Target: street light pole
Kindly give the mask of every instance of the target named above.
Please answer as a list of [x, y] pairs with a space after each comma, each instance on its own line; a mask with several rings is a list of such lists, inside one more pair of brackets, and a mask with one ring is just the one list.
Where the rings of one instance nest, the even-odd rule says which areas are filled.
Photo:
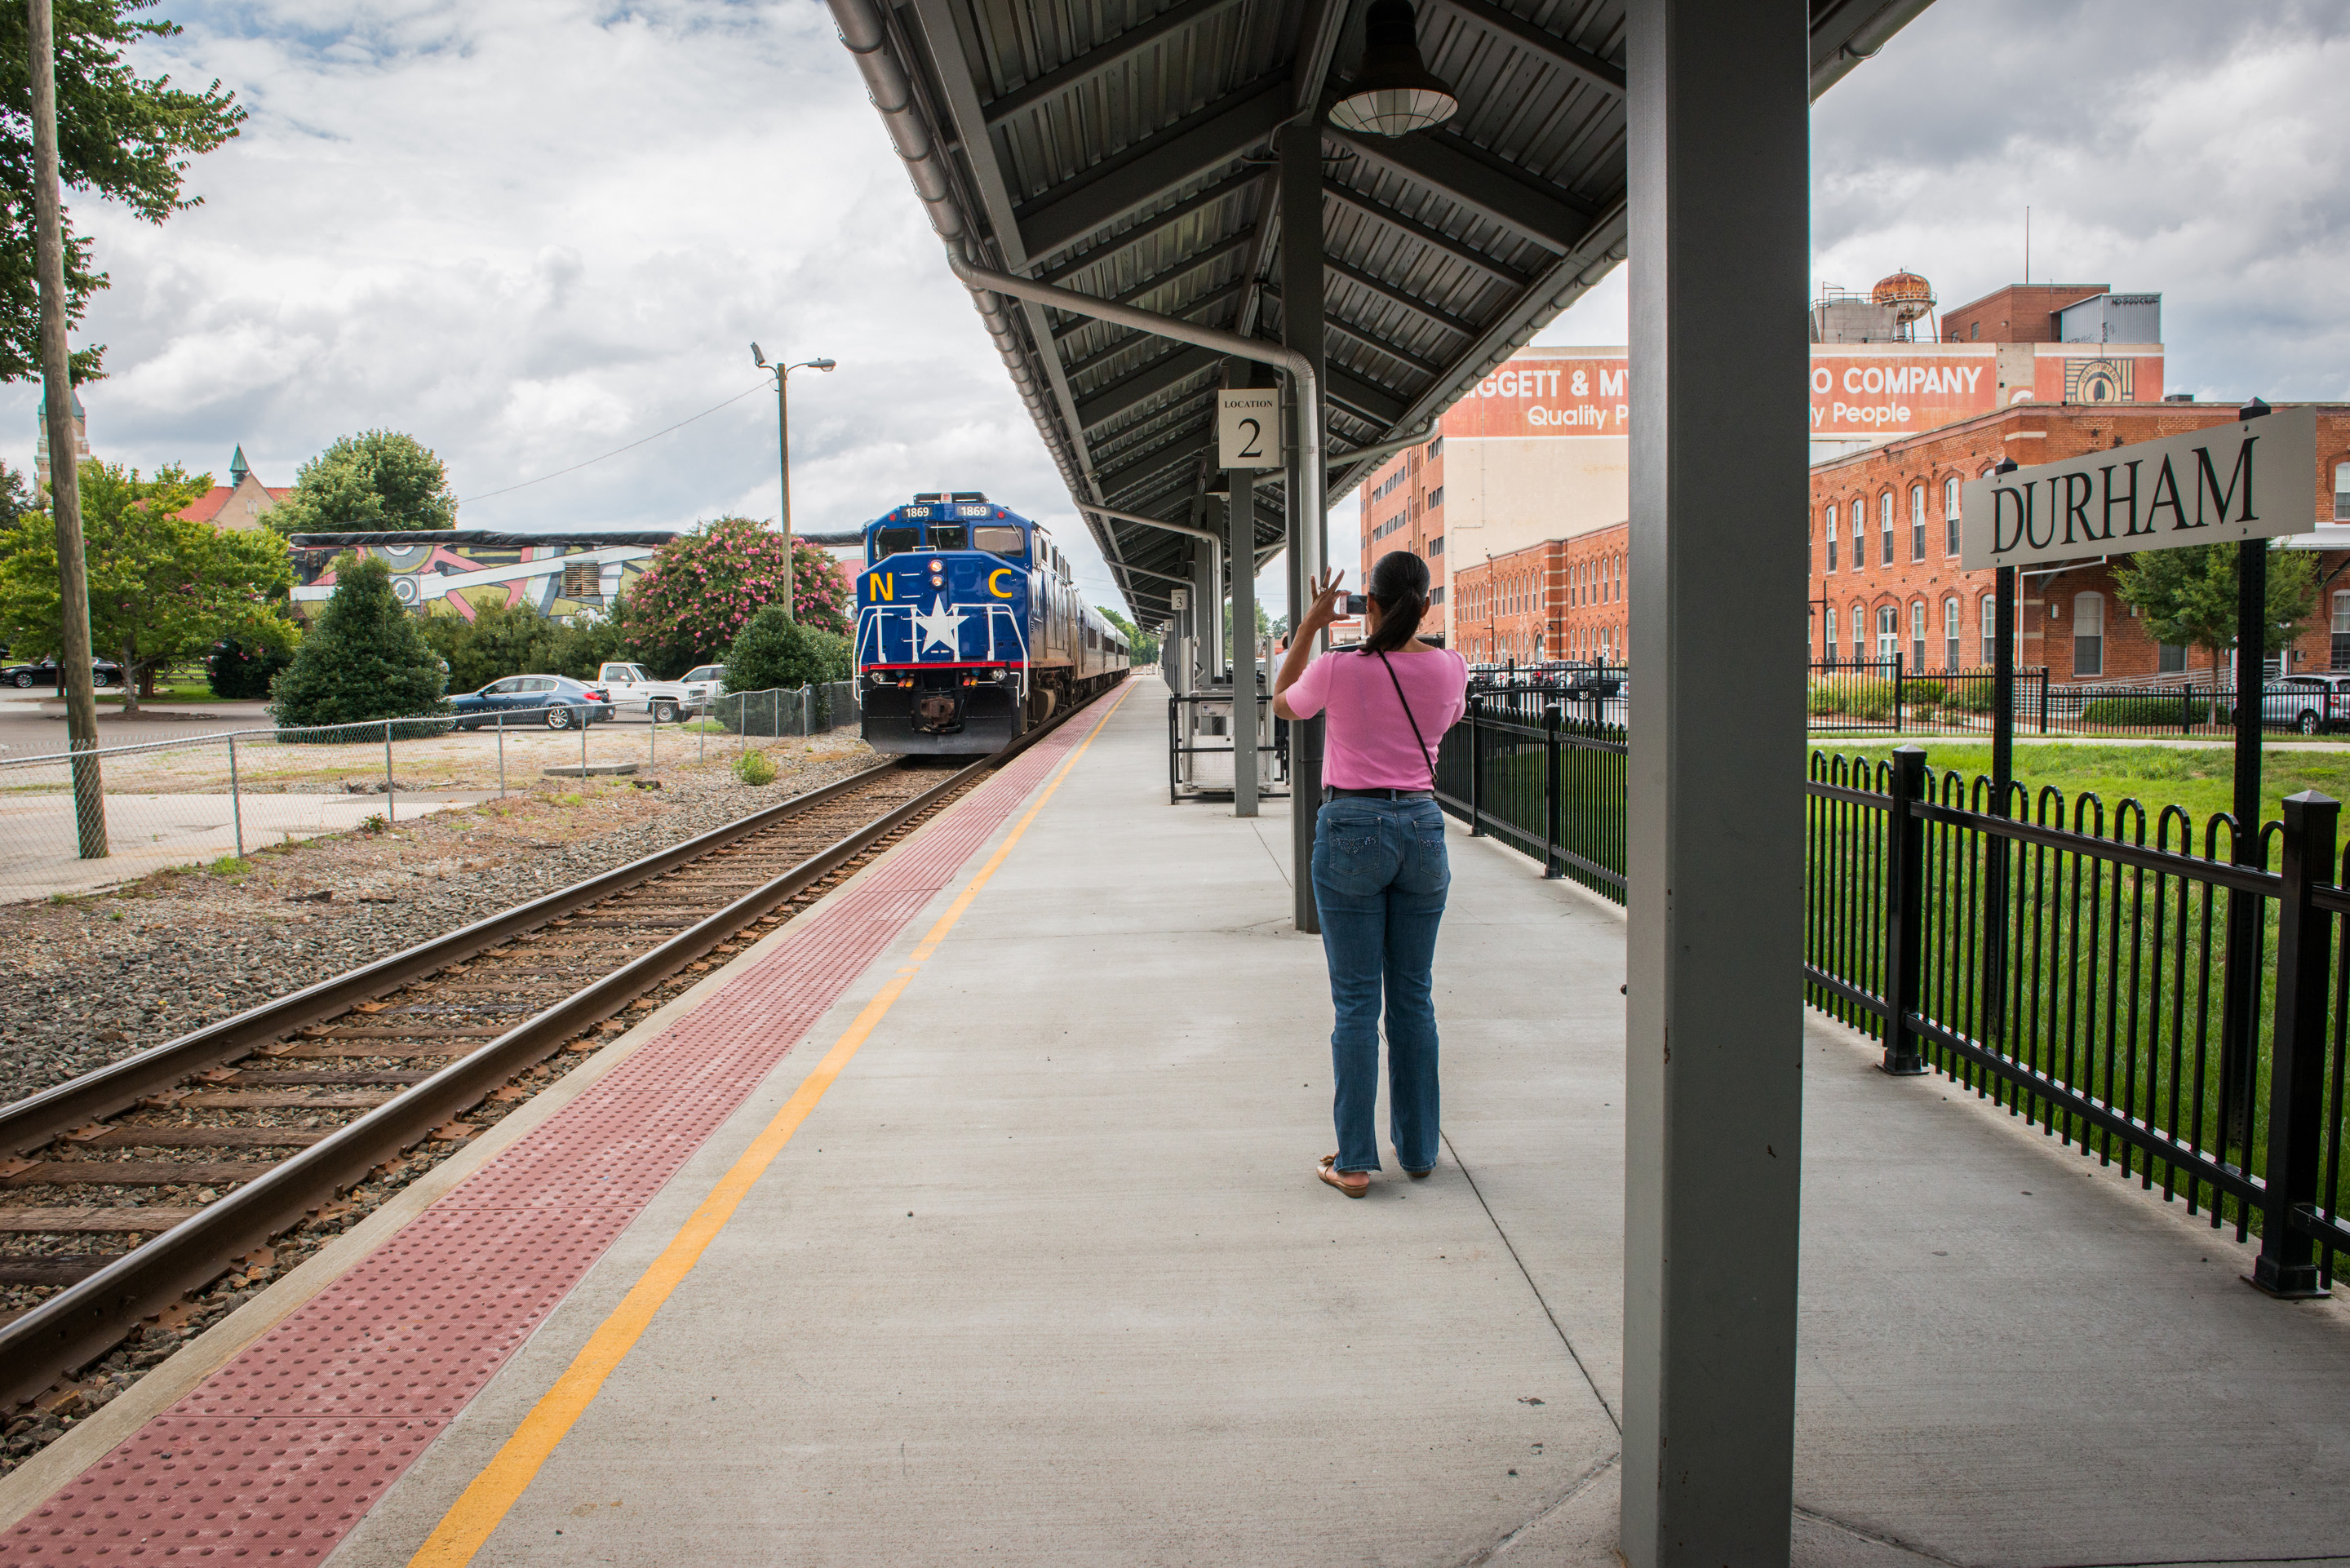
[[837, 362], [827, 358], [791, 364], [769, 364], [756, 341], [751, 344], [755, 366], [768, 370], [774, 375], [778, 404], [780, 505], [779, 526], [786, 540], [788, 585], [784, 607], [787, 618], [795, 618], [796, 574], [793, 556], [788, 460], [787, 379], [792, 369], [809, 368], [827, 372], [836, 369]]

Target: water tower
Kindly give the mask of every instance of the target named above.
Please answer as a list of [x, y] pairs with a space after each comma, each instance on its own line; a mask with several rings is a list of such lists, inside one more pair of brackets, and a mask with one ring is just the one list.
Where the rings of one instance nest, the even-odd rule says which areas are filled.
[[1871, 293], [1872, 302], [1891, 311], [1896, 326], [1896, 336], [1902, 340], [1914, 340], [1914, 324], [1920, 318], [1929, 317], [1937, 302], [1929, 282], [1919, 275], [1902, 269], [1877, 282]]

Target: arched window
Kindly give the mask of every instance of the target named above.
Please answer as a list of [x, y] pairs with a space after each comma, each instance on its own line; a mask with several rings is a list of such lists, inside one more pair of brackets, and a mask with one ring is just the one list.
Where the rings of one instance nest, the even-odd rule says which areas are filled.
[[1926, 601], [1919, 599], [1912, 602], [1910, 608], [1910, 650], [1908, 670], [1913, 672], [1922, 672], [1926, 667], [1927, 631], [1928, 628]]
[[1987, 593], [1980, 600], [1981, 664], [1986, 670], [1995, 664], [1997, 657], [1996, 597]]
[[2350, 591], [2335, 591], [2332, 599], [2331, 631], [2331, 668], [2337, 670], [2350, 670]]
[[1895, 499], [1892, 492], [1888, 490], [1880, 493], [1879, 503], [1880, 565], [1889, 566], [1895, 563]]
[[1865, 569], [1866, 561], [1866, 550], [1865, 539], [1865, 515], [1864, 502], [1856, 497], [1849, 505], [1849, 525], [1852, 570]]
[[1822, 642], [1825, 663], [1833, 667], [1838, 660], [1838, 650], [1836, 639], [1837, 620], [1835, 609], [1832, 607], [1824, 607]]
[[1922, 562], [1926, 557], [1926, 490], [1923, 483], [1913, 485], [1910, 491], [1911, 558], [1912, 562]]
[[1943, 488], [1943, 504], [1946, 520], [1946, 554], [1956, 556], [1961, 551], [1960, 529], [1960, 482], [1955, 475], [1945, 478]]
[[2103, 674], [2103, 635], [2105, 603], [2103, 597], [2095, 593], [2081, 593], [2073, 601], [2074, 673], [2077, 677], [2097, 677]]
[[1856, 600], [1850, 607], [1850, 631], [1853, 660], [1856, 664], [1865, 662], [1866, 658], [1865, 612], [1863, 605]]
[[2334, 517], [2336, 522], [2350, 522], [2350, 462], [2337, 463], [2334, 472]]
[[1833, 573], [1838, 569], [1837, 508], [1831, 504], [1825, 511], [1825, 572]]
[[1943, 602], [1944, 633], [1944, 668], [1953, 673], [1960, 670], [1961, 658], [1961, 603], [1957, 597], [1947, 597]]

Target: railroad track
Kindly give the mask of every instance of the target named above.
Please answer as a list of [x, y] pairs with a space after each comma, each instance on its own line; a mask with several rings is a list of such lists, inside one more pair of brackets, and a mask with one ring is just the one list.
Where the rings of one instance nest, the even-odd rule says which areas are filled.
[[344, 1193], [421, 1145], [445, 1156], [484, 1128], [461, 1117], [504, 1112], [561, 1074], [547, 1058], [588, 1050], [626, 1026], [618, 1014], [658, 1006], [661, 993], [691, 985], [712, 963], [790, 919], [1055, 724], [944, 777], [890, 762], [70, 1081], [0, 1110], [0, 1285], [56, 1290], [0, 1329], [0, 1412], [36, 1397], [224, 1275], [271, 1272], [273, 1240], [307, 1221], [332, 1221]]

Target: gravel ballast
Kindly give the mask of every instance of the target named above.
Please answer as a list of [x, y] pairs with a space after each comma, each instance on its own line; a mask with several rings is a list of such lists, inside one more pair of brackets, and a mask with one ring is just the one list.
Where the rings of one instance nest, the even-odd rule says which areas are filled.
[[767, 753], [779, 776], [761, 788], [740, 784], [722, 763], [662, 767], [657, 778], [539, 782], [505, 798], [366, 832], [306, 840], [212, 869], [163, 872], [109, 893], [0, 908], [0, 1101], [9, 1103], [258, 1004], [637, 858], [880, 761], [852, 734], [784, 742]]

